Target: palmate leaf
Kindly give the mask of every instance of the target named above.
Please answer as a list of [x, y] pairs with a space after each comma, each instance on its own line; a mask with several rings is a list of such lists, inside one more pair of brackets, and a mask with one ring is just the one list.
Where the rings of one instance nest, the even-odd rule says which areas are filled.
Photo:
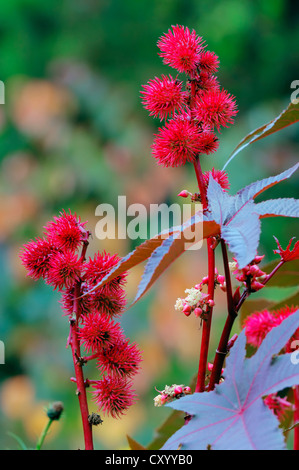
[[255, 210], [259, 215], [261, 217], [279, 216], [288, 217], [299, 217], [299, 200], [291, 198], [279, 198], [277, 199], [264, 201], [255, 205]]
[[289, 339], [299, 326], [299, 309], [270, 331], [256, 353], [251, 358], [246, 358], [246, 339], [244, 330], [242, 331], [233, 347], [227, 360], [227, 366], [224, 372], [224, 382], [216, 386], [215, 390], [210, 392], [198, 393], [184, 397], [167, 405], [174, 409], [183, 411], [191, 415], [192, 419], [171, 437], [163, 446], [162, 450], [189, 450], [193, 449], [200, 450], [208, 449], [217, 450], [284, 450], [285, 446], [283, 435], [279, 427], [279, 422], [277, 418], [263, 402], [263, 397], [289, 387], [299, 384], [299, 364], [291, 361], [291, 354], [284, 354], [278, 355]]
[[207, 194], [209, 205], [209, 211], [206, 216], [206, 220], [215, 220], [221, 227], [221, 236], [226, 242], [236, 258], [240, 269], [250, 262], [256, 255], [261, 231], [260, 224], [260, 218], [272, 216], [278, 216], [299, 217], [299, 201], [291, 198], [285, 198], [266, 201], [256, 204], [254, 202], [254, 198], [272, 186], [289, 177], [298, 169], [299, 165], [298, 163], [291, 168], [277, 175], [258, 181], [247, 186], [241, 190], [234, 196], [228, 195], [214, 179], [210, 176]]
[[148, 260], [136, 297], [133, 303], [137, 302], [171, 263], [187, 250], [204, 238], [218, 235], [220, 231], [219, 225], [214, 221], [203, 221], [202, 212], [198, 211], [189, 219], [181, 225], [173, 227], [144, 242], [131, 252], [120, 260], [116, 266], [112, 269], [90, 290], [85, 295], [101, 287], [126, 271], [147, 260]]
[[288, 107], [278, 116], [270, 122], [258, 128], [251, 132], [245, 137], [241, 141], [237, 146], [228, 160], [224, 166], [223, 171], [226, 167], [240, 151], [247, 147], [248, 145], [268, 136], [286, 127], [299, 121], [299, 103], [290, 103]]
[[[147, 263], [140, 283], [138, 287], [138, 291], [132, 305], [136, 303], [149, 289], [163, 272], [180, 256], [192, 245], [189, 234], [193, 232], [192, 228], [201, 223], [202, 231], [200, 239], [204, 239], [219, 233], [219, 225], [214, 221], [202, 221], [202, 219], [196, 223], [195, 220], [192, 224], [192, 218], [185, 224], [183, 224], [180, 232], [176, 232], [167, 239], [153, 252]], [[199, 242], [201, 240], [194, 238], [194, 244]], [[189, 232], [188, 238], [186, 238], [186, 232]]]

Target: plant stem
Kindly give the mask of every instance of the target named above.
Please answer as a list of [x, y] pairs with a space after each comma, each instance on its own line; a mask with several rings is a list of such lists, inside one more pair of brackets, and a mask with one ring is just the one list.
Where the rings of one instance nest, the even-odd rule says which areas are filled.
[[[195, 391], [198, 392], [203, 392], [205, 389], [205, 382], [207, 363], [209, 347], [211, 326], [212, 319], [213, 307], [211, 306], [207, 313], [207, 318], [203, 321], [201, 345], [197, 381]], [[215, 281], [215, 254], [212, 245], [213, 240], [209, 237], [207, 240], [208, 262], [208, 293], [212, 301], [214, 299]], [[194, 163], [194, 167], [202, 203], [204, 211], [208, 205], [206, 194], [206, 188], [204, 183], [202, 171], [199, 157], [199, 155]]]
[[48, 421], [41, 434], [36, 445], [36, 450], [40, 450], [42, 446], [46, 436], [47, 436], [48, 432], [53, 421], [52, 419], [48, 419]]
[[215, 358], [208, 388], [209, 391], [214, 389], [216, 383], [219, 383], [220, 378], [223, 365], [227, 352], [227, 346], [230, 336], [233, 325], [235, 320], [237, 316], [236, 310], [234, 306], [232, 293], [231, 278], [229, 268], [227, 252], [225, 241], [221, 239], [221, 244], [225, 276], [226, 283], [227, 305], [228, 313], [226, 321], [220, 340], [218, 348], [216, 352]]
[[[264, 285], [266, 285], [269, 280], [275, 275], [278, 270], [285, 262], [284, 260], [281, 260], [272, 271], [272, 272], [268, 274], [266, 278], [263, 282]], [[252, 292], [248, 289], [246, 289], [243, 293], [236, 307], [236, 311], [237, 313], [240, 309], [242, 305], [247, 298]]]
[[[294, 413], [294, 423], [298, 423], [299, 421], [299, 385], [298, 385], [294, 387], [294, 404], [295, 408]], [[294, 450], [299, 450], [299, 426], [295, 426], [294, 429]]]
[[200, 161], [199, 157], [197, 157], [195, 162], [194, 163], [194, 167], [198, 184], [199, 189], [202, 203], [203, 207], [203, 209], [206, 209], [208, 204], [206, 194], [206, 190], [203, 178]]
[[[203, 321], [202, 332], [201, 346], [199, 364], [197, 380], [195, 392], [203, 392], [205, 389], [205, 381], [209, 346], [211, 326], [212, 319], [213, 307], [211, 306], [208, 311], [207, 318]], [[210, 299], [214, 300], [215, 282], [215, 257], [214, 250], [211, 245], [211, 241], [210, 239], [207, 240], [208, 258], [208, 292]]]
[[[219, 383], [224, 362], [227, 352], [227, 345], [234, 322], [241, 307], [244, 302], [252, 292], [247, 288], [243, 293], [237, 305], [234, 307], [232, 292], [231, 281], [228, 262], [227, 253], [225, 242], [221, 240], [223, 259], [227, 290], [227, 299], [228, 315], [220, 340], [218, 348], [216, 352], [215, 358], [208, 388], [209, 391], [214, 389], [215, 384]], [[285, 262], [282, 259], [273, 270], [272, 272], [268, 274], [266, 278], [263, 282], [264, 286]]]
[[[75, 283], [73, 302], [73, 317], [70, 321], [70, 333], [68, 342], [71, 346], [77, 386], [77, 393], [80, 409], [83, 428], [85, 446], [85, 450], [93, 450], [93, 446], [92, 427], [88, 420], [89, 413], [87, 399], [85, 382], [82, 367], [82, 363], [78, 360], [81, 356], [80, 347], [80, 342], [78, 336], [78, 323], [80, 315], [79, 304], [79, 300], [81, 284], [81, 279]], [[89, 242], [84, 242], [81, 255], [81, 260], [84, 261], [87, 248]]]

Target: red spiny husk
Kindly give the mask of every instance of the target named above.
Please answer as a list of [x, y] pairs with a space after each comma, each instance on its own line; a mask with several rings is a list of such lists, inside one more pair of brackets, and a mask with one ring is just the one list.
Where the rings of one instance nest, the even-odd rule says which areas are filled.
[[226, 172], [222, 170], [218, 170], [213, 167], [211, 171], [206, 171], [203, 175], [204, 182], [207, 187], [208, 185], [210, 176], [212, 176], [215, 181], [221, 186], [223, 190], [228, 190], [230, 186], [229, 180]]
[[55, 246], [63, 250], [70, 251], [75, 251], [81, 246], [82, 242], [88, 238], [88, 233], [84, 227], [86, 223], [81, 223], [80, 219], [74, 214], [63, 211], [58, 217], [54, 216], [54, 221], [50, 221], [45, 227], [45, 233]]
[[219, 132], [221, 127], [221, 126], [226, 127], [234, 122], [233, 118], [237, 113], [236, 103], [234, 97], [225, 90], [211, 89], [197, 96], [196, 102], [196, 106], [194, 110], [194, 115], [198, 120], [206, 123], [212, 127], [216, 127]]
[[200, 55], [203, 49], [203, 39], [197, 35], [194, 30], [191, 31], [186, 27], [180, 25], [176, 25], [160, 38], [157, 45], [161, 52], [158, 54], [163, 58], [163, 62], [167, 65], [169, 65], [182, 73], [186, 73], [193, 77], [200, 60]]
[[205, 71], [209, 73], [214, 73], [218, 70], [219, 66], [219, 58], [213, 51], [205, 50], [200, 55], [199, 63], [198, 65], [200, 69]]
[[130, 377], [137, 373], [141, 360], [141, 353], [136, 344], [129, 344], [129, 339], [119, 342], [112, 346], [104, 349], [100, 354], [98, 360], [98, 365], [101, 370], [109, 375], [125, 376]]
[[132, 390], [132, 383], [125, 378], [114, 376], [115, 377], [106, 376], [91, 385], [94, 389], [93, 393], [93, 397], [99, 408], [105, 414], [110, 415], [115, 418], [119, 418], [126, 412], [128, 408], [136, 402], [136, 396], [135, 391]]
[[36, 238], [23, 246], [21, 251], [20, 256], [22, 263], [25, 267], [28, 272], [28, 276], [35, 280], [46, 277], [49, 269], [49, 265], [52, 255], [58, 252], [57, 248], [53, 244], [52, 242], [45, 238]]
[[[84, 278], [90, 286], [94, 286], [98, 283], [110, 272], [112, 268], [116, 266], [121, 259], [116, 255], [112, 255], [104, 251], [103, 253], [96, 253], [93, 258], [89, 258], [89, 261], [84, 263], [84, 268], [85, 274]], [[126, 281], [127, 273], [123, 273], [106, 284], [105, 285], [106, 290], [111, 292], [111, 293], [119, 291]]]
[[111, 318], [96, 312], [94, 312], [81, 316], [81, 326], [78, 335], [82, 344], [83, 344], [86, 351], [90, 350], [94, 353], [100, 353], [104, 349], [120, 342], [124, 340], [124, 335], [119, 323], [113, 321]]
[[57, 288], [60, 290], [64, 288], [69, 288], [80, 278], [82, 265], [76, 254], [70, 252], [64, 251], [66, 252], [59, 252], [51, 256], [49, 263], [49, 268], [47, 274], [46, 283], [52, 285], [56, 290]]
[[166, 123], [164, 127], [159, 129], [159, 135], [158, 133], [152, 146], [153, 155], [157, 160], [159, 164], [166, 167], [170, 166], [175, 167], [183, 165], [188, 161], [191, 162], [195, 162], [196, 158], [199, 153], [203, 153], [203, 150], [208, 150], [209, 153], [216, 150], [217, 142], [216, 136], [215, 136], [208, 132], [203, 132], [200, 126], [189, 118], [187, 114], [182, 115], [176, 115], [173, 119]]
[[[299, 306], [293, 306], [291, 307], [287, 306], [281, 309], [273, 311], [264, 310], [260, 312], [256, 312], [247, 317], [244, 322], [246, 336], [249, 343], [255, 347], [259, 347], [263, 340], [272, 328], [278, 326], [286, 318], [297, 310]], [[292, 350], [291, 344], [295, 339], [299, 339], [299, 329], [297, 329], [293, 336], [288, 342], [285, 347], [287, 352], [291, 352]]]
[[187, 98], [187, 93], [182, 91], [182, 82], [169, 76], [162, 75], [161, 79], [156, 77], [152, 80], [149, 81], [147, 85], [142, 85], [144, 90], [140, 92], [143, 98], [142, 102], [145, 108], [150, 111], [150, 115], [162, 119], [160, 120], [166, 119], [174, 113], [175, 111], [182, 110]]

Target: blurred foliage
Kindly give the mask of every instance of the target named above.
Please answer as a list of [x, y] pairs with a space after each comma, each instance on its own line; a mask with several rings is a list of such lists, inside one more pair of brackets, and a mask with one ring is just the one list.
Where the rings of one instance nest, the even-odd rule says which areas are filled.
[[[104, 201], [117, 207], [117, 195], [127, 195], [127, 205], [137, 202], [145, 205], [177, 202], [177, 193], [182, 189], [197, 190], [192, 168], [165, 169], [158, 167], [150, 154], [152, 136], [159, 124], [148, 117], [140, 102], [141, 84], [162, 73], [170, 73], [157, 55], [156, 40], [173, 24], [183, 24], [196, 30], [221, 59], [219, 78], [223, 86], [236, 96], [240, 111], [235, 126], [222, 132], [218, 154], [203, 160], [203, 169], [221, 168], [236, 145], [248, 132], [272, 119], [285, 108], [290, 99], [292, 81], [298, 78], [299, 11], [295, 1], [287, 0], [223, 0], [219, 2], [171, 0], [53, 0], [47, 3], [36, 0], [11, 0], [0, 4], [0, 79], [4, 81], [6, 104], [0, 106], [0, 245], [1, 273], [0, 338], [5, 344], [5, 365], [0, 365], [0, 449], [15, 448], [17, 444], [8, 433], [13, 433], [32, 446], [46, 423], [43, 408], [48, 401], [61, 400], [65, 403], [65, 414], [46, 439], [45, 448], [54, 449], [82, 448], [81, 424], [74, 386], [68, 379], [74, 374], [70, 352], [65, 348], [68, 325], [59, 308], [59, 296], [41, 283], [34, 283], [27, 278], [18, 256], [21, 245], [41, 233], [43, 225], [63, 208], [76, 212], [94, 233], [97, 220], [94, 209]], [[206, 274], [205, 249], [196, 254], [188, 252], [174, 264], [147, 296], [124, 315], [122, 323], [127, 335], [139, 344], [144, 353], [142, 370], [135, 382], [140, 399], [123, 420], [104, 419], [104, 424], [95, 429], [95, 444], [98, 449], [127, 448], [126, 433], [145, 446], [153, 439], [153, 432], [169, 414], [170, 410], [152, 407], [156, 389], [172, 383], [189, 383], [197, 367], [200, 338], [197, 324], [193, 318], [180, 318], [173, 308], [176, 299]], [[277, 134], [250, 146], [228, 166], [232, 192], [257, 179], [283, 171], [298, 160], [298, 126], [292, 126]], [[296, 220], [267, 219], [262, 222], [263, 231], [260, 250], [271, 262], [275, 245], [272, 235], [277, 235], [284, 247], [291, 236], [296, 235]], [[90, 251], [105, 250], [125, 255], [139, 240], [98, 240], [94, 234]], [[225, 294], [217, 292], [217, 304], [211, 341], [211, 361], [224, 322]], [[267, 191], [267, 197], [298, 196], [298, 183], [295, 177]], [[129, 275], [128, 296], [132, 300], [141, 274], [141, 266]]]

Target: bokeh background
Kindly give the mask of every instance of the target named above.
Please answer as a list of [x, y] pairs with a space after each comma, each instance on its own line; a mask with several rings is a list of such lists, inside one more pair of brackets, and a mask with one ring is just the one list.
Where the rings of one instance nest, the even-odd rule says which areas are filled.
[[[46, 449], [82, 449], [81, 423], [74, 386], [69, 380], [73, 373], [71, 354], [65, 347], [69, 324], [59, 308], [59, 295], [41, 282], [35, 283], [27, 277], [19, 258], [20, 247], [30, 239], [40, 235], [46, 222], [63, 209], [70, 209], [88, 221], [88, 228], [94, 233], [97, 219], [95, 208], [104, 201], [117, 207], [117, 195], [126, 195], [128, 205], [137, 202], [145, 205], [178, 202], [177, 193], [183, 189], [196, 192], [196, 181], [191, 167], [162, 169], [151, 156], [150, 145], [159, 123], [150, 118], [141, 105], [139, 93], [142, 85], [155, 76], [174, 72], [162, 64], [157, 54], [156, 40], [173, 24], [182, 24], [195, 29], [220, 58], [221, 66], [218, 76], [224, 88], [236, 96], [239, 112], [234, 126], [221, 133], [219, 152], [202, 160], [203, 169], [221, 168], [236, 145], [247, 133], [272, 119], [289, 104], [292, 80], [299, 79], [299, 12], [297, 2], [290, 0], [222, 0], [215, 2], [204, 0], [53, 0], [49, 2], [34, 0], [12, 0], [0, 3], [0, 78], [5, 84], [5, 105], [0, 105], [0, 246], [1, 271], [0, 294], [0, 338], [5, 344], [5, 365], [0, 365], [0, 449], [15, 449], [19, 445], [10, 433], [20, 436], [29, 447], [34, 445], [45, 422], [44, 406], [55, 400], [63, 400], [65, 407], [63, 418], [54, 425], [45, 445]], [[143, 349], [142, 371], [134, 380], [139, 399], [122, 420], [104, 419], [104, 424], [95, 429], [95, 448], [100, 449], [127, 449], [126, 433], [145, 446], [153, 439], [154, 431], [171, 412], [165, 408], [154, 408], [155, 387], [162, 390], [166, 384], [190, 382], [197, 368], [200, 339], [199, 325], [193, 317], [183, 318], [173, 309], [176, 298], [184, 296], [185, 289], [194, 285], [206, 274], [207, 262], [203, 249], [195, 253], [188, 252], [171, 266], [145, 298], [125, 313], [121, 321], [126, 334]], [[227, 168], [233, 193], [246, 184], [287, 169], [298, 160], [298, 126], [294, 125], [247, 148]], [[265, 219], [262, 225], [263, 231], [259, 253], [265, 253], [267, 262], [273, 259], [274, 233], [285, 244], [298, 230], [297, 222], [287, 219]], [[94, 236], [88, 253], [105, 250], [123, 256], [143, 240], [99, 240]], [[210, 361], [216, 347], [225, 316], [225, 294], [217, 292], [217, 307], [214, 314]], [[267, 196], [298, 196], [298, 180], [294, 177], [267, 192]], [[130, 272], [127, 289], [129, 302], [135, 295], [143, 265]], [[282, 291], [267, 289], [267, 296], [285, 295]], [[217, 266], [222, 274], [221, 260]]]

